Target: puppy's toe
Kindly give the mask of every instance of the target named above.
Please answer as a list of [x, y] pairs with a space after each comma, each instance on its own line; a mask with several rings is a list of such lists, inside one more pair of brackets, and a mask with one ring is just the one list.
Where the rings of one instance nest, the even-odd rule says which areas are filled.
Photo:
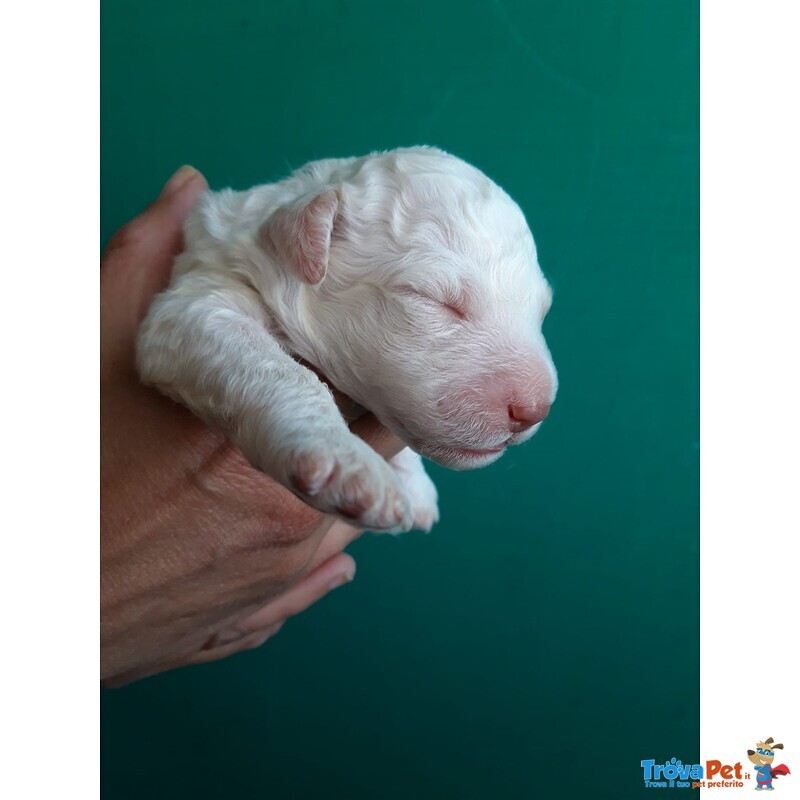
[[412, 505], [413, 528], [419, 530], [430, 532], [434, 524], [438, 522], [440, 518], [438, 507], [435, 502], [434, 504], [424, 505], [416, 504]]
[[435, 523], [439, 522], [438, 494], [435, 485], [419, 463], [411, 470], [400, 468], [397, 472], [409, 501], [413, 520], [413, 528], [424, 531], [429, 532]]
[[288, 477], [291, 487], [298, 492], [309, 497], [314, 497], [334, 479], [339, 468], [338, 463], [332, 453], [328, 452], [321, 448], [316, 448], [298, 452], [291, 458], [288, 467]]
[[336, 511], [345, 518], [357, 522], [360, 526], [374, 530], [399, 532], [410, 529], [412, 522], [411, 510], [408, 502], [388, 469], [372, 469], [372, 465], [365, 465], [350, 471], [346, 471], [338, 485], [331, 483], [330, 488], [335, 497]]
[[410, 530], [413, 520], [410, 504], [395, 474], [382, 458], [358, 440], [353, 446], [314, 447], [295, 453], [289, 460], [287, 470], [289, 486], [312, 506], [327, 513], [333, 513], [361, 527], [379, 531], [400, 532]]

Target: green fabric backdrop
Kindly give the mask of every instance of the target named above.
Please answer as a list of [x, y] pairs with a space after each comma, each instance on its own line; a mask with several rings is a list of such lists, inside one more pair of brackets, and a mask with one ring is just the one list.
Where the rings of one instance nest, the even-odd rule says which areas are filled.
[[434, 143], [474, 163], [510, 192], [529, 218], [556, 299], [545, 328], [562, 384], [550, 417], [537, 437], [484, 471], [457, 474], [430, 468], [440, 488], [443, 519], [431, 536], [365, 537], [351, 549], [359, 564], [357, 580], [290, 624], [261, 650], [220, 663], [183, 670], [103, 693], [103, 780], [106, 798], [333, 798], [345, 800], [646, 797], [639, 760], [698, 756], [698, 267], [699, 217], [698, 4], [681, 0], [290, 2], [105, 0], [102, 11], [102, 240], [146, 204], [177, 165], [192, 162], [216, 189], [271, 181], [314, 157], [356, 155], [401, 145]]

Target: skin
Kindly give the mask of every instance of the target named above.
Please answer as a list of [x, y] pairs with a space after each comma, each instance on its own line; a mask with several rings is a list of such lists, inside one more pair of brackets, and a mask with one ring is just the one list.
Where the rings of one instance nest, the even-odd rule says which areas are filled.
[[[171, 178], [156, 201], [112, 238], [101, 262], [101, 675], [105, 686], [116, 686], [172, 668], [210, 661], [259, 646], [278, 631], [285, 621], [353, 578], [356, 564], [343, 550], [361, 531], [312, 509], [267, 476], [253, 469], [223, 436], [207, 427], [187, 410], [140, 383], [133, 363], [136, 332], [154, 296], [168, 284], [172, 261], [182, 246], [181, 226], [207, 185], [203, 176], [191, 168], [182, 168]], [[350, 429], [388, 460], [405, 446], [369, 415], [354, 422]]]

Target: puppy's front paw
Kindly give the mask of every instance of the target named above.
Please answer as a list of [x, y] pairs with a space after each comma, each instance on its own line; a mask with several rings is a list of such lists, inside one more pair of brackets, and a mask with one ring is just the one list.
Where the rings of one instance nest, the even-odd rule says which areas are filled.
[[354, 436], [352, 440], [333, 445], [317, 445], [297, 449], [288, 457], [287, 472], [289, 486], [310, 505], [327, 513], [335, 514], [358, 526], [378, 531], [401, 532], [410, 530], [413, 521], [409, 501], [395, 473], [381, 457]]
[[409, 498], [413, 520], [412, 527], [421, 531], [429, 532], [435, 523], [439, 522], [438, 494], [434, 483], [424, 472], [423, 475], [416, 476], [404, 486]]
[[435, 485], [425, 470], [421, 458], [407, 448], [390, 461], [399, 478], [410, 503], [413, 521], [412, 528], [429, 532], [435, 523], [439, 522], [438, 493]]

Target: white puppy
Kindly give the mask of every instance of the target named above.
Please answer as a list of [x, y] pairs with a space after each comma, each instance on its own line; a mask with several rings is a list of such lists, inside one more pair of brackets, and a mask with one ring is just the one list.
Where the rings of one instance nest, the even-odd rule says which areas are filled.
[[[375, 530], [429, 529], [438, 518], [436, 493], [418, 454], [451, 468], [468, 469], [492, 463], [509, 446], [532, 437], [555, 398], [557, 376], [540, 328], [553, 294], [538, 265], [534, 241], [519, 206], [480, 171], [437, 149], [417, 147], [356, 158], [314, 161], [280, 182], [240, 192], [207, 193], [185, 228], [186, 251], [176, 259], [171, 286], [156, 298], [138, 336], [138, 361], [141, 378], [187, 406], [208, 423], [224, 431], [251, 463], [318, 508]], [[326, 386], [297, 357], [310, 364], [410, 446], [388, 464], [350, 431]]]

